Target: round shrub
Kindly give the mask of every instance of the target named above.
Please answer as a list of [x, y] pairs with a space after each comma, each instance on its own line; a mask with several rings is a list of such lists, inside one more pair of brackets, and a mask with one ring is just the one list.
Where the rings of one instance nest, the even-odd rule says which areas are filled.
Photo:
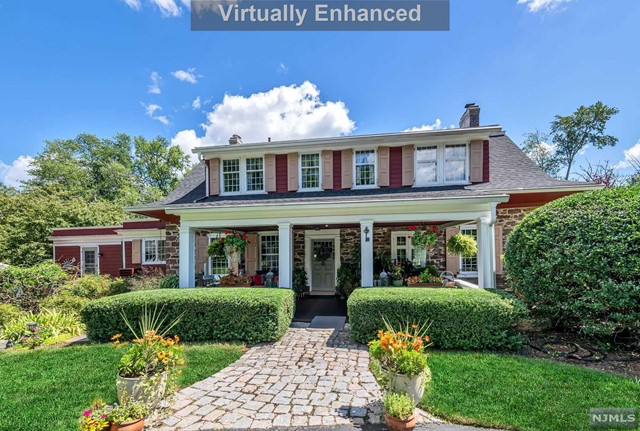
[[586, 335], [640, 346], [640, 186], [635, 186], [576, 194], [556, 200], [529, 213], [511, 233], [505, 254], [505, 265], [510, 285], [538, 317], [544, 318], [557, 327], [578, 331]]
[[81, 277], [73, 279], [67, 282], [62, 289], [62, 293], [69, 295], [92, 299], [97, 299], [103, 297], [128, 292], [127, 283], [123, 278], [116, 278], [106, 275], [90, 275], [88, 274]]

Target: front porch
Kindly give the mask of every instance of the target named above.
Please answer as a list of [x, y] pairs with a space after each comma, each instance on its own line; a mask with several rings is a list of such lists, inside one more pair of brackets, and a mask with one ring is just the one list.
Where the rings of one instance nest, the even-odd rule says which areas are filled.
[[[181, 221], [176, 235], [179, 243], [178, 262], [181, 287], [195, 287], [196, 273], [209, 278], [225, 274], [229, 263], [223, 256], [207, 256], [207, 246], [211, 240], [232, 232], [238, 232], [247, 236], [249, 245], [234, 270], [250, 277], [258, 285], [272, 275], [278, 287], [291, 288], [294, 267], [304, 269], [308, 278], [310, 295], [330, 295], [335, 293], [337, 275], [340, 267], [347, 263], [354, 264], [360, 271], [359, 286], [373, 287], [381, 270], [381, 262], [408, 260], [419, 266], [431, 263], [441, 271], [445, 270], [475, 278], [481, 288], [495, 288], [499, 259], [502, 239], [495, 226], [497, 204], [506, 200], [503, 196], [457, 199], [439, 199], [428, 202], [405, 200], [371, 203], [367, 205], [320, 205], [308, 204], [283, 208], [256, 207], [208, 209], [204, 211], [180, 213]], [[444, 247], [449, 236], [459, 232], [460, 228], [473, 229], [478, 241], [478, 253], [475, 259], [463, 262], [459, 256], [450, 256]], [[436, 244], [430, 252], [421, 256], [410, 246], [410, 225], [438, 227], [440, 232]]]

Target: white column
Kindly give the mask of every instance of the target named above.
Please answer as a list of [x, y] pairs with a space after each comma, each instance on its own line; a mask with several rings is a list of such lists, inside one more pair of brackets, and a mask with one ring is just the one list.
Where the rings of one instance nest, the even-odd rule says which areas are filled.
[[278, 273], [279, 281], [278, 286], [282, 288], [291, 288], [292, 270], [292, 246], [293, 242], [292, 227], [291, 223], [287, 222], [283, 223], [278, 223], [279, 253], [279, 269]]
[[478, 248], [478, 285], [482, 288], [496, 288], [495, 273], [495, 251], [494, 226], [490, 222], [490, 218], [482, 218], [478, 220], [477, 226]]
[[195, 229], [187, 227], [180, 226], [179, 231], [179, 284], [180, 288], [195, 287]]
[[368, 220], [366, 221], [361, 221], [361, 287], [372, 287], [374, 278], [373, 269], [373, 221]]

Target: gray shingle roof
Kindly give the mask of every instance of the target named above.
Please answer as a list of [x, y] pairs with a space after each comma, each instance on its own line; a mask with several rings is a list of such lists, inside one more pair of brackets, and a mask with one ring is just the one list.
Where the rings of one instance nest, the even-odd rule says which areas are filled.
[[578, 187], [591, 188], [593, 184], [582, 182], [557, 180], [552, 178], [545, 173], [505, 135], [491, 136], [489, 145], [490, 153], [490, 182], [463, 186], [413, 187], [310, 192], [300, 193], [277, 193], [231, 196], [214, 196], [206, 197], [205, 178], [205, 165], [202, 161], [187, 174], [180, 185], [165, 198], [151, 204], [130, 208], [131, 211], [172, 207], [180, 208], [273, 204], [300, 202], [333, 202], [342, 200], [361, 201], [398, 198], [409, 199], [420, 199], [456, 197], [477, 197], [493, 195], [519, 190], [542, 191], [551, 188], [574, 188]]

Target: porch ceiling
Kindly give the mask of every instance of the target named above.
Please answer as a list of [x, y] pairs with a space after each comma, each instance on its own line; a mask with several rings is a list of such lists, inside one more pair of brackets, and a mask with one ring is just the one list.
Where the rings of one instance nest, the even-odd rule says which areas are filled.
[[[454, 221], [431, 221], [427, 222], [417, 219], [415, 221], [409, 222], [383, 222], [379, 223], [374, 221], [374, 227], [405, 227], [411, 225], [417, 225], [419, 226], [423, 224], [434, 225], [443, 228], [463, 224], [466, 222]], [[327, 229], [360, 228], [360, 223], [329, 223], [327, 224], [295, 224], [291, 226], [295, 230], [320, 230]], [[269, 226], [249, 226], [235, 227], [231, 225], [226, 228], [229, 229], [244, 232], [254, 232], [275, 231], [279, 230], [277, 225]], [[224, 231], [225, 229], [212, 229], [202, 228], [205, 230], [220, 232]]]

